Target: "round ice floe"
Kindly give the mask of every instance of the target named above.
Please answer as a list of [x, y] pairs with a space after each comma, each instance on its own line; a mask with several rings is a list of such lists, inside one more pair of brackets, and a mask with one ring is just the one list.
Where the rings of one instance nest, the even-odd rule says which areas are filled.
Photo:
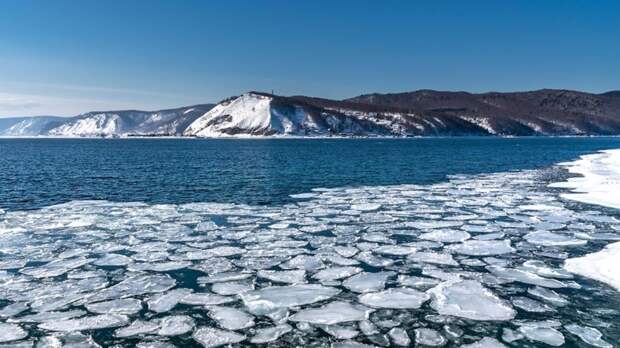
[[24, 338], [28, 336], [27, 332], [19, 326], [15, 324], [0, 323], [0, 343], [9, 342], [19, 340]]
[[247, 292], [243, 293], [239, 295], [250, 312], [257, 315], [261, 315], [269, 313], [281, 308], [300, 306], [326, 300], [340, 293], [338, 289], [327, 287], [317, 284], [299, 284], [301, 285], [283, 286], [275, 286]]
[[401, 328], [392, 328], [388, 333], [394, 345], [403, 346], [408, 346], [411, 344], [411, 340], [409, 336], [405, 330]]
[[341, 279], [346, 278], [361, 272], [363, 270], [358, 267], [331, 267], [333, 268], [328, 268], [320, 271], [314, 274], [312, 277], [321, 281], [329, 281]]
[[515, 251], [509, 240], [492, 240], [488, 241], [472, 240], [468, 240], [462, 243], [450, 245], [445, 248], [447, 249], [460, 254], [474, 256], [486, 256], [507, 254]]
[[373, 273], [369, 272], [362, 272], [347, 279], [343, 282], [343, 286], [354, 292], [361, 293], [371, 292], [376, 291], [382, 290], [385, 286], [387, 279], [395, 274], [394, 272], [377, 272]]
[[412, 247], [396, 245], [385, 245], [377, 248], [373, 250], [374, 253], [386, 255], [401, 256], [408, 255], [415, 252], [416, 248]]
[[462, 242], [472, 237], [468, 232], [457, 230], [433, 230], [433, 231], [422, 234], [418, 237], [421, 239], [445, 243], [453, 243]]
[[581, 326], [576, 324], [570, 324], [564, 326], [566, 330], [572, 334], [577, 336], [585, 343], [595, 347], [604, 348], [614, 348], [611, 344], [606, 341], [602, 339], [602, 333], [595, 328], [585, 326]]
[[462, 345], [461, 348], [504, 348], [508, 347], [497, 340], [497, 339], [489, 337], [485, 337], [479, 341], [476, 342], [471, 344]]
[[518, 269], [501, 267], [502, 266], [491, 265], [486, 267], [489, 272], [498, 277], [508, 280], [528, 284], [549, 288], [562, 288], [567, 286], [565, 284], [557, 280], [544, 278], [533, 273]]
[[351, 339], [359, 335], [359, 331], [355, 330], [353, 327], [337, 325], [318, 325], [320, 329], [321, 329], [331, 336], [337, 339]]
[[551, 312], [556, 311], [551, 307], [538, 301], [522, 296], [512, 297], [511, 301], [514, 306], [523, 310], [536, 313]]
[[305, 270], [276, 271], [270, 270], [262, 270], [257, 273], [258, 277], [267, 279], [275, 282], [295, 284], [296, 283], [305, 283]]
[[552, 290], [536, 286], [538, 287], [531, 288], [527, 290], [528, 294], [532, 295], [532, 296], [541, 300], [549, 303], [555, 306], [564, 306], [569, 303], [568, 299]]
[[189, 293], [180, 300], [180, 303], [190, 305], [201, 306], [214, 305], [218, 305], [233, 302], [236, 300], [232, 297], [209, 293]]
[[415, 342], [418, 344], [428, 346], [441, 346], [445, 344], [447, 340], [437, 331], [432, 329], [426, 328], [415, 329]]
[[128, 337], [141, 335], [154, 333], [160, 329], [160, 324], [152, 321], [147, 321], [137, 320], [133, 322], [132, 321], [131, 325], [116, 330], [114, 334], [117, 337]]
[[214, 306], [209, 308], [209, 316], [218, 323], [218, 325], [225, 329], [232, 330], [238, 330], [254, 326], [254, 317], [242, 311], [235, 308], [227, 307]]
[[193, 330], [194, 324], [194, 320], [190, 317], [186, 315], [176, 315], [163, 318], [159, 321], [160, 327], [157, 334], [161, 336], [175, 336], [184, 334]]
[[253, 290], [255, 286], [251, 283], [241, 281], [243, 282], [224, 282], [216, 283], [211, 286], [211, 290], [215, 293], [221, 295], [235, 295], [247, 291]]
[[565, 234], [557, 233], [546, 231], [538, 231], [534, 232], [530, 232], [523, 237], [529, 242], [533, 244], [541, 245], [546, 246], [566, 246], [583, 245], [587, 243], [587, 241], [582, 239], [578, 239]]
[[428, 291], [432, 298], [431, 306], [441, 314], [462, 317], [474, 320], [509, 320], [515, 317], [516, 313], [510, 304], [499, 298], [477, 281], [473, 280], [457, 280], [442, 283]]
[[381, 292], [363, 294], [359, 296], [359, 302], [368, 306], [378, 308], [411, 309], [421, 308], [419, 307], [430, 298], [426, 293], [411, 289], [405, 288], [392, 288]]
[[164, 292], [170, 289], [176, 285], [176, 281], [167, 275], [138, 275], [124, 280], [119, 283], [95, 293], [93, 296], [87, 299], [92, 302], [135, 296], [144, 294]]
[[45, 330], [56, 331], [72, 332], [76, 331], [93, 330], [123, 326], [128, 323], [128, 318], [123, 315], [108, 314], [98, 315], [99, 316], [84, 317], [76, 319], [69, 319], [45, 322], [39, 325], [40, 328]]
[[286, 324], [283, 324], [272, 327], [257, 329], [255, 334], [249, 342], [256, 344], [260, 344], [267, 343], [275, 341], [285, 334], [292, 331], [294, 329], [290, 325]]
[[87, 304], [85, 306], [87, 310], [93, 313], [100, 314], [134, 314], [138, 312], [142, 309], [142, 304], [140, 300], [128, 298], [129, 299], [121, 299], [102, 302]]
[[129, 257], [124, 255], [111, 253], [112, 254], [107, 254], [94, 261], [93, 264], [100, 266], [125, 266], [134, 261]]
[[366, 320], [373, 310], [363, 306], [355, 306], [347, 302], [332, 302], [322, 307], [306, 309], [302, 310], [290, 317], [290, 321], [301, 322], [306, 322], [312, 324], [332, 325], [345, 322]]
[[451, 254], [447, 254], [431, 252], [417, 252], [409, 255], [407, 258], [410, 261], [422, 263], [438, 264], [441, 265], [457, 266], [458, 264], [453, 258]]
[[537, 342], [541, 342], [553, 346], [562, 346], [565, 342], [564, 336], [561, 332], [554, 328], [543, 325], [538, 325], [538, 323], [529, 323], [519, 327], [519, 331], [528, 339]]
[[221, 330], [214, 328], [208, 327], [204, 327], [195, 331], [192, 336], [193, 339], [204, 347], [206, 348], [217, 347], [237, 343], [245, 340], [246, 336], [229, 331]]
[[148, 299], [147, 303], [149, 310], [159, 313], [167, 312], [176, 306], [185, 296], [189, 295], [192, 291], [189, 289], [181, 288], [177, 288], [179, 289], [174, 289], [162, 294], [157, 294], [153, 296]]
[[381, 204], [373, 203], [362, 203], [358, 204], [355, 204], [351, 205], [351, 209], [354, 210], [363, 211], [365, 212], [374, 211], [378, 210], [381, 206]]

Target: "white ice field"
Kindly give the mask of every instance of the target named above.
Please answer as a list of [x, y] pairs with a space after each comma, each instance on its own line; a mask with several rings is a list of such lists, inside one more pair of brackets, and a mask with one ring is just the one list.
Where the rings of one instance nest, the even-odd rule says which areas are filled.
[[451, 177], [447, 182], [429, 185], [320, 189], [295, 196], [297, 203], [278, 207], [204, 203], [168, 205], [98, 201], [76, 201], [32, 211], [0, 212], [0, 347], [87, 347], [110, 346], [166, 347], [242, 345], [363, 347], [409, 345], [470, 347], [557, 346], [579, 342], [582, 346], [609, 347], [620, 341], [619, 270], [613, 271], [620, 257], [620, 213], [591, 203], [619, 207], [620, 152], [613, 151], [587, 156], [568, 165], [572, 172], [584, 175], [558, 188], [547, 188], [549, 170]]

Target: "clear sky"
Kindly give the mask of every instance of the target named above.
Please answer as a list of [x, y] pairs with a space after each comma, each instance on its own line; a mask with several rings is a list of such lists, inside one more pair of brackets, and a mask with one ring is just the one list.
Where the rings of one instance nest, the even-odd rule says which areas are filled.
[[539, 0], [525, 1], [497, 0], [481, 1], [301, 0], [167, 1], [145, 0], [1, 0], [0, 5], [0, 117], [23, 115], [73, 115], [88, 111], [132, 108], [148, 110], [211, 102], [249, 90], [273, 91], [285, 95], [303, 94], [332, 98], [343, 98], [369, 92], [390, 92], [426, 89], [481, 91], [508, 91], [547, 88], [563, 88], [598, 92], [620, 89], [620, 1], [614, 0]]

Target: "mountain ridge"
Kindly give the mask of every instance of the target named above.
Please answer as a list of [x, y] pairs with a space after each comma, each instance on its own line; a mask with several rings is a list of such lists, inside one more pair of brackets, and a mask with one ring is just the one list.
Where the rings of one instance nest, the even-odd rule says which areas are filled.
[[48, 117], [14, 118], [16, 122], [0, 121], [0, 135], [11, 136], [174, 136], [209, 137], [282, 136], [451, 136], [482, 135], [509, 136], [582, 135], [620, 135], [620, 91], [610, 91], [598, 94], [562, 89], [542, 89], [533, 91], [472, 93], [464, 91], [442, 91], [422, 89], [416, 91], [396, 93], [369, 93], [341, 100], [299, 95], [295, 96], [281, 96], [254, 91], [227, 98], [216, 104], [203, 104], [153, 111], [129, 110], [105, 111], [93, 111], [69, 118]]

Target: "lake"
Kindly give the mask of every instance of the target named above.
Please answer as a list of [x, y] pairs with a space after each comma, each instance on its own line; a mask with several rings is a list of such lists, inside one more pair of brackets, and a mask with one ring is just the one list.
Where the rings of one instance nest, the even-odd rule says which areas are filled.
[[[568, 188], [548, 186], [573, 177], [561, 163], [577, 160], [580, 156], [620, 147], [620, 138], [591, 138], [446, 138], [384, 139], [0, 139], [0, 342], [15, 345], [137, 346], [142, 347], [288, 346], [347, 347], [417, 345], [457, 347], [468, 344], [510, 344], [517, 347], [547, 346], [605, 347], [620, 342], [620, 292], [608, 283], [566, 271], [564, 263], [591, 255], [620, 240], [620, 211], [567, 199]], [[613, 168], [602, 167], [596, 173], [611, 173]]]

